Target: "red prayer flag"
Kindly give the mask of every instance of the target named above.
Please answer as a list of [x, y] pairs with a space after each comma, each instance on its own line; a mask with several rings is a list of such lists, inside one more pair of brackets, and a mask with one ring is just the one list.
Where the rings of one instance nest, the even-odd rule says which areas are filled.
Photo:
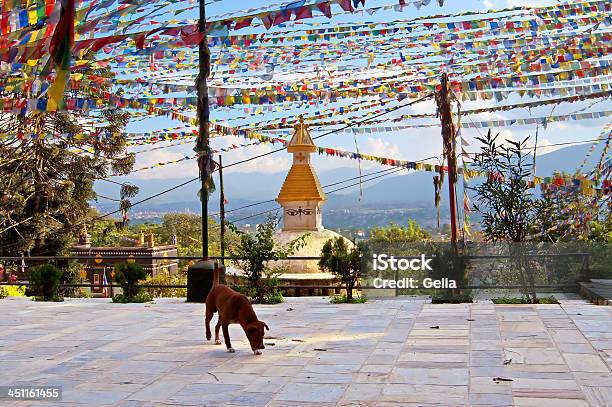
[[332, 17], [331, 6], [329, 2], [330, 1], [323, 3], [321, 3], [317, 4], [317, 8], [328, 18], [330, 18]]

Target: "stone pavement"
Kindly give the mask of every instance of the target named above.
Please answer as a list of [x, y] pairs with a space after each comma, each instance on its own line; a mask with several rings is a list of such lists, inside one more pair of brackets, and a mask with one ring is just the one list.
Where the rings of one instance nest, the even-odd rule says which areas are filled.
[[[612, 307], [595, 306], [582, 301], [565, 301], [560, 305], [494, 305], [490, 303], [434, 305], [410, 298], [371, 301], [366, 304], [332, 305], [322, 298], [296, 298], [275, 306], [255, 306], [259, 317], [270, 325], [268, 345], [262, 356], [253, 355], [239, 326], [230, 326], [236, 354], [226, 353], [224, 347], [203, 341], [203, 305], [188, 304], [178, 299], [157, 300], [155, 304], [113, 304], [104, 299], [68, 300], [63, 303], [36, 303], [23, 298], [0, 299], [0, 385], [63, 385], [63, 401], [57, 405], [165, 406], [170, 405], [218, 406], [319, 406], [496, 406], [612, 406]], [[48, 402], [0, 402], [4, 405], [55, 405]]]

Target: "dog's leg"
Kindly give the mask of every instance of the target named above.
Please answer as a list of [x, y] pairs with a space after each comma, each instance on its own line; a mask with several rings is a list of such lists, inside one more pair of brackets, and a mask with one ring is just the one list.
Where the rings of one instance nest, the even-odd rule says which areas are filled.
[[205, 322], [206, 334], [206, 338], [207, 340], [211, 340], [211, 335], [210, 322], [214, 314], [213, 312], [208, 309], [208, 306], [206, 310]]
[[220, 345], [222, 342], [221, 342], [219, 334], [221, 326], [221, 320], [220, 317], [215, 327], [215, 343], [216, 345]]
[[229, 353], [234, 353], [235, 351], [231, 344], [229, 333], [228, 324], [229, 323], [223, 322], [222, 323], [223, 334], [226, 346]]

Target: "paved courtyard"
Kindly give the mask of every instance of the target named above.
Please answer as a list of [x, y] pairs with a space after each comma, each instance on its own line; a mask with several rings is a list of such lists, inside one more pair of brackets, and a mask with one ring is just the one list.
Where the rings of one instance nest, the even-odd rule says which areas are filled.
[[[203, 340], [203, 305], [186, 303], [177, 299], [157, 300], [155, 304], [113, 304], [101, 299], [69, 300], [63, 303], [36, 303], [23, 298], [0, 299], [0, 385], [63, 385], [63, 401], [59, 405], [167, 406], [172, 405], [217, 406], [386, 406], [470, 405], [479, 406], [612, 406], [612, 307], [596, 306], [577, 300], [555, 305], [524, 306], [483, 304], [432, 305], [414, 298], [383, 300], [353, 305], [332, 305], [322, 298], [288, 299], [285, 304], [255, 307], [259, 317], [271, 327], [263, 356], [254, 356], [239, 325], [230, 328], [236, 354], [226, 353], [225, 348]], [[51, 405], [55, 403], [23, 401], [11, 405]]]

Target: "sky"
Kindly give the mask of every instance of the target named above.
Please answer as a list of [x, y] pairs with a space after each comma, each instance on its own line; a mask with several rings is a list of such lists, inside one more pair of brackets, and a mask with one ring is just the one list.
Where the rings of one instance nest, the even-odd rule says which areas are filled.
[[[320, 146], [360, 152], [378, 156], [416, 161], [433, 156], [440, 156], [442, 149], [440, 127], [410, 129], [384, 134], [369, 135], [341, 133], [316, 140]], [[333, 21], [383, 21], [393, 19], [407, 19], [441, 13], [456, 13], [466, 11], [486, 10], [525, 5], [535, 6], [556, 4], [554, 0], [532, 0], [528, 1], [508, 0], [446, 0], [444, 7], [439, 7], [436, 0], [432, 0], [430, 4], [418, 10], [411, 6], [400, 12], [381, 12], [371, 16], [358, 14], [335, 17]], [[545, 128], [539, 127], [538, 132], [540, 153], [551, 151], [553, 147], [545, 148], [551, 144], [597, 138], [609, 120], [570, 121], [550, 124]], [[571, 104], [552, 105], [506, 112], [499, 112], [473, 115], [469, 118], [474, 121], [547, 116], [571, 113], [582, 109], [586, 112], [612, 110], [610, 99], [596, 102], [588, 101]], [[170, 179], [198, 176], [195, 159], [155, 168], [151, 170], [136, 172], [125, 178], [117, 176], [116, 181], [129, 180], [138, 184], [138, 179]], [[291, 163], [291, 156], [286, 152], [279, 152], [254, 161], [227, 169], [227, 173], [238, 172], [254, 172], [268, 174], [287, 171]], [[138, 154], [134, 169], [194, 154], [192, 144], [179, 146]], [[214, 19], [214, 15], [270, 4], [272, 1], [214, 0], [207, 9], [208, 17]], [[312, 163], [318, 171], [327, 171], [339, 168], [354, 168], [357, 173], [359, 163], [355, 160], [321, 156], [315, 156]], [[231, 163], [276, 149], [279, 146], [262, 145], [238, 149], [223, 154], [223, 163]], [[128, 126], [128, 132], [139, 132], [171, 127], [181, 124], [166, 118], [154, 118], [132, 123]], [[517, 140], [530, 136], [533, 142], [537, 126], [515, 126], [491, 130], [500, 133], [501, 138]], [[395, 115], [414, 113], [434, 113], [437, 109], [432, 99], [398, 111]], [[478, 144], [474, 137], [483, 135], [487, 129], [464, 129], [462, 135], [471, 145], [471, 151], [477, 151]], [[246, 142], [241, 138], [225, 137], [212, 139], [211, 144], [213, 149]], [[470, 109], [496, 105], [494, 101], [464, 102], [462, 109]], [[224, 112], [212, 110], [211, 120], [224, 121], [231, 126], [232, 122]], [[381, 169], [379, 163], [361, 162], [362, 170]], [[370, 7], [385, 4], [395, 4], [396, 0], [369, 1], [365, 4]], [[529, 100], [514, 95], [503, 104]], [[154, 146], [134, 147], [131, 151], [137, 151], [166, 144], [161, 143]], [[320, 134], [328, 129], [312, 129], [312, 135]], [[269, 118], [279, 117], [272, 113]], [[427, 119], [428, 124], [436, 119]]]

